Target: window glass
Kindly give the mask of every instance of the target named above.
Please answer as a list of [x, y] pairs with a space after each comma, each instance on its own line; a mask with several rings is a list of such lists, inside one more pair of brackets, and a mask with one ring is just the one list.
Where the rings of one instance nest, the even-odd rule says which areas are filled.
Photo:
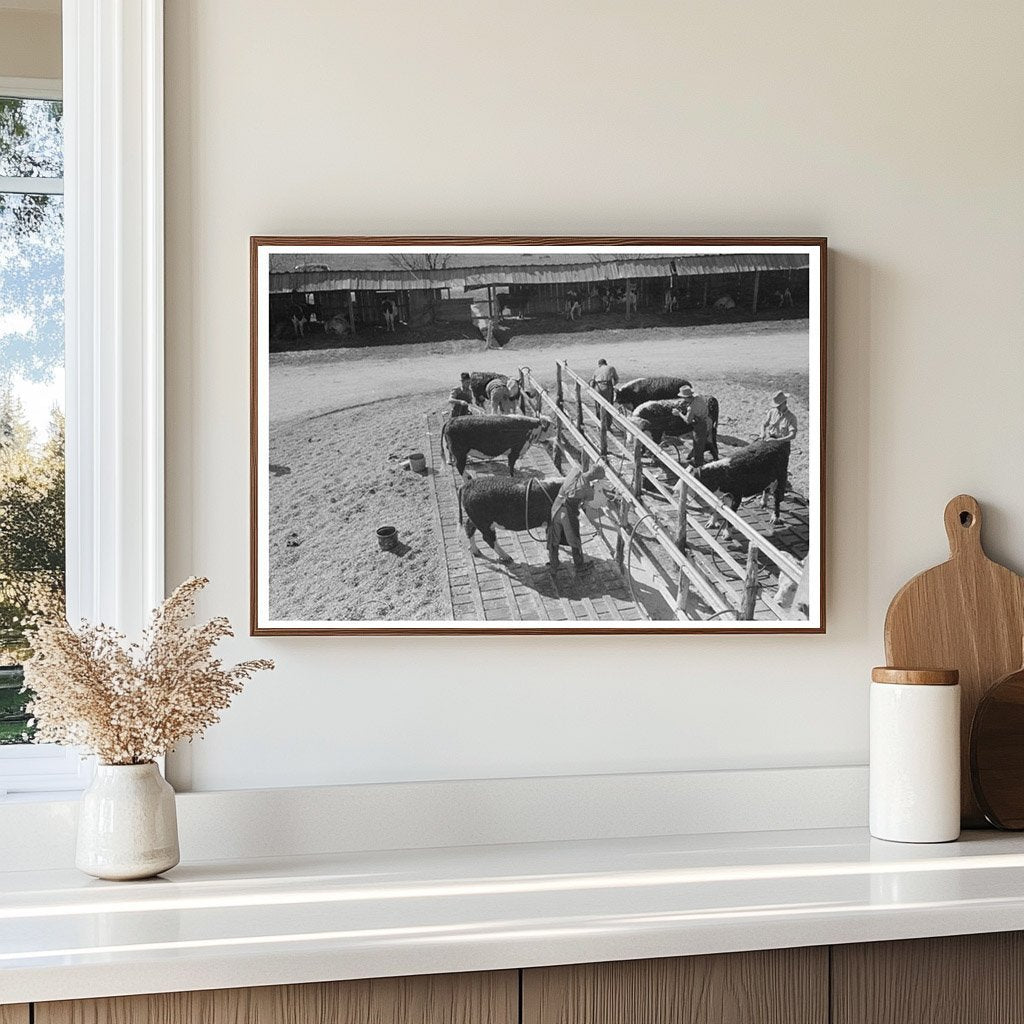
[[0, 744], [22, 743], [32, 738], [19, 664], [32, 650], [28, 619], [34, 610], [63, 603], [65, 575], [64, 500], [64, 381], [63, 290], [64, 204], [59, 185], [42, 190], [41, 179], [62, 175], [60, 102], [0, 98]]
[[0, 177], [28, 177], [61, 178], [63, 174], [62, 104], [58, 101], [10, 98], [0, 97]]

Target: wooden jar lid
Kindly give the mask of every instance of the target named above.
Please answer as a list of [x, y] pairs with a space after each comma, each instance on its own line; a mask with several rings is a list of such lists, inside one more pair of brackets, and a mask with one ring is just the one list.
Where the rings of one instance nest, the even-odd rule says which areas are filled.
[[872, 671], [871, 680], [876, 683], [910, 685], [937, 685], [942, 686], [957, 685], [959, 681], [959, 672], [955, 669], [940, 669], [936, 668], [906, 669], [887, 667], [874, 667]]

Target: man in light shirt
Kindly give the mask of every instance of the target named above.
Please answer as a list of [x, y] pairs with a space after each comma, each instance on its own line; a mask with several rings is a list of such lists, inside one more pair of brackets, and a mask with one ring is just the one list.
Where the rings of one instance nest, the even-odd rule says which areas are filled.
[[[619, 381], [618, 375], [614, 366], [608, 364], [606, 359], [600, 358], [590, 383], [597, 393], [610, 404], [614, 402], [615, 388]], [[595, 411], [602, 418], [606, 418], [608, 414], [595, 402]]]
[[768, 439], [793, 440], [797, 436], [798, 428], [797, 416], [788, 407], [788, 396], [785, 392], [780, 390], [773, 396], [772, 405], [767, 412], [762, 425], [761, 438]]

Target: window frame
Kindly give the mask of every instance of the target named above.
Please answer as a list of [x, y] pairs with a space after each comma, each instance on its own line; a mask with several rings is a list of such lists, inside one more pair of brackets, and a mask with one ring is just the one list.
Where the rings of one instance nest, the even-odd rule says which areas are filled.
[[[63, 0], [63, 81], [0, 78], [0, 88], [25, 90], [21, 98], [64, 99], [66, 472], [67, 606], [71, 622], [84, 618], [114, 625], [130, 635], [139, 635], [149, 612], [164, 597], [163, 0]], [[93, 763], [74, 750], [42, 745], [13, 745], [0, 749], [0, 793], [57, 794], [83, 788], [91, 778]]]

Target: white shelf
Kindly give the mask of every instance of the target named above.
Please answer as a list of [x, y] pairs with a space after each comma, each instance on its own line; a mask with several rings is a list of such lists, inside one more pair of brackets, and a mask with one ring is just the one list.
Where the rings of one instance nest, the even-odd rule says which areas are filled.
[[159, 880], [130, 884], [102, 883], [67, 870], [0, 872], [0, 1003], [516, 967], [1024, 929], [1024, 837], [992, 832], [967, 833], [958, 844], [904, 846], [872, 841], [862, 829], [843, 829], [535, 843], [183, 864]]

